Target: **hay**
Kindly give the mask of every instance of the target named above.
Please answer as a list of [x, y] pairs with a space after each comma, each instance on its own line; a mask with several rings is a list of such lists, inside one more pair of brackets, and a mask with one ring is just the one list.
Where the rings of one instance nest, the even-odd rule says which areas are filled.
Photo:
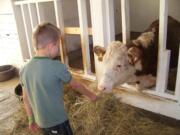
[[[113, 94], [101, 94], [99, 95], [100, 97], [98, 101], [94, 102], [92, 102], [72, 90], [67, 90], [64, 98], [65, 100], [65, 104], [73, 130], [75, 134], [76, 135], [156, 135], [154, 134], [163, 135], [180, 135], [180, 128], [176, 127], [172, 127], [168, 125], [163, 121], [161, 120], [157, 121], [153, 121], [155, 120], [149, 118], [145, 111], [138, 109], [132, 107], [121, 103], [119, 101]], [[71, 88], [66, 88], [69, 89]]]
[[33, 132], [32, 134], [28, 128], [28, 121], [27, 116], [25, 112], [25, 110], [23, 104], [24, 103], [21, 103], [21, 107], [17, 113], [15, 114], [14, 115], [14, 119], [15, 123], [16, 123], [14, 128], [13, 129], [12, 133], [9, 135], [42, 135], [41, 131], [37, 131], [39, 132], [33, 134]]
[[[75, 135], [157, 135], [155, 134], [162, 135], [180, 135], [180, 128], [171, 126], [161, 119], [157, 120], [150, 119], [148, 115], [143, 111], [121, 103], [119, 101], [113, 94], [100, 94], [99, 97], [100, 97], [96, 102], [92, 102], [83, 96], [79, 94], [67, 86], [65, 92], [64, 101], [65, 99], [65, 105], [73, 131]], [[17, 124], [13, 131], [12, 135], [31, 135], [27, 128], [27, 121], [24, 109], [20, 110], [18, 116], [16, 113], [16, 122]], [[35, 135], [42, 135], [40, 132]]]

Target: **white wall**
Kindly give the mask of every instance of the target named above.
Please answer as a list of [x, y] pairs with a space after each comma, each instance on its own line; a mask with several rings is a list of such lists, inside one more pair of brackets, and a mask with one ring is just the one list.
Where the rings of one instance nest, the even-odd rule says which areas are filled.
[[12, 11], [13, 12], [11, 7], [10, 0], [0, 0], [0, 14], [5, 13], [11, 13], [12, 15]]
[[19, 42], [16, 26], [14, 17], [12, 12], [12, 8], [11, 5], [10, 0], [0, 0], [0, 65], [2, 65], [9, 64], [14, 65], [18, 67], [22, 63], [22, 59]]
[[180, 21], [180, 0], [168, 0], [169, 8], [168, 6], [169, 10], [168, 8], [169, 12], [169, 15], [175, 18], [179, 21]]
[[[159, 18], [159, 0], [129, 0], [130, 4], [130, 27], [131, 31], [141, 32], [145, 30], [153, 21]], [[169, 15], [175, 18], [180, 21], [180, 10], [179, 6], [180, 4], [180, 0], [168, 0], [168, 5], [169, 3], [168, 10]], [[121, 5], [120, 1], [122, 0], [115, 0], [115, 28], [116, 34], [119, 33], [121, 33], [122, 29], [121, 22]]]

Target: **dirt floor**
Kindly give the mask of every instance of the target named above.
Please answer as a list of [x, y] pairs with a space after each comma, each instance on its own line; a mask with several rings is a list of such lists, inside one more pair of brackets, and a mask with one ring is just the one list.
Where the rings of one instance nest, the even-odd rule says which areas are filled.
[[[98, 102], [91, 102], [85, 97], [77, 93], [68, 86], [65, 86], [65, 93], [64, 97], [66, 109], [67, 110], [72, 128], [75, 135], [180, 135], [180, 122], [169, 118], [158, 115], [120, 103], [118, 99], [117, 100], [113, 94], [100, 94]], [[22, 104], [13, 93], [14, 88], [18, 82], [18, 78], [15, 78], [6, 82], [0, 83], [0, 135], [32, 135], [28, 129], [27, 122], [27, 118]], [[96, 90], [96, 84], [89, 83], [89, 88]], [[42, 135], [40, 131], [34, 135]]]
[[0, 135], [7, 135], [11, 133], [13, 128], [14, 128], [15, 124], [14, 117], [13, 119], [14, 114], [16, 114], [21, 107], [19, 103], [19, 101], [14, 94], [13, 88], [14, 89], [15, 85], [16, 86], [18, 82], [18, 78], [14, 78], [10, 80], [5, 82], [0, 82], [0, 126]]

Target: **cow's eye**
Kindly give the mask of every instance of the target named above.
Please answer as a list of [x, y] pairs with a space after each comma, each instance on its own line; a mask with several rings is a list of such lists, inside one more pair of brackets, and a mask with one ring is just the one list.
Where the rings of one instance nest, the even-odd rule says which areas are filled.
[[117, 65], [118, 68], [121, 68], [121, 65]]

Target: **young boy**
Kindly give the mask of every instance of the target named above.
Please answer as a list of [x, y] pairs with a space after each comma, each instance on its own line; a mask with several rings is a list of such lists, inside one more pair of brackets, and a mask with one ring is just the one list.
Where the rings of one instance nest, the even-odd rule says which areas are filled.
[[38, 25], [33, 34], [33, 43], [35, 47], [36, 51], [36, 56], [31, 59], [24, 67], [20, 72], [20, 80], [23, 87], [23, 99], [28, 118], [29, 122], [29, 129], [34, 132], [40, 127], [45, 135], [73, 135], [72, 131], [70, 127], [67, 115], [64, 109], [63, 98], [63, 84], [68, 83], [75, 89], [79, 92], [87, 96], [90, 100], [95, 101], [97, 96], [93, 93], [84, 85], [74, 80], [64, 64], [57, 60], [51, 60], [59, 55], [60, 31], [57, 27], [49, 23], [44, 24]]

